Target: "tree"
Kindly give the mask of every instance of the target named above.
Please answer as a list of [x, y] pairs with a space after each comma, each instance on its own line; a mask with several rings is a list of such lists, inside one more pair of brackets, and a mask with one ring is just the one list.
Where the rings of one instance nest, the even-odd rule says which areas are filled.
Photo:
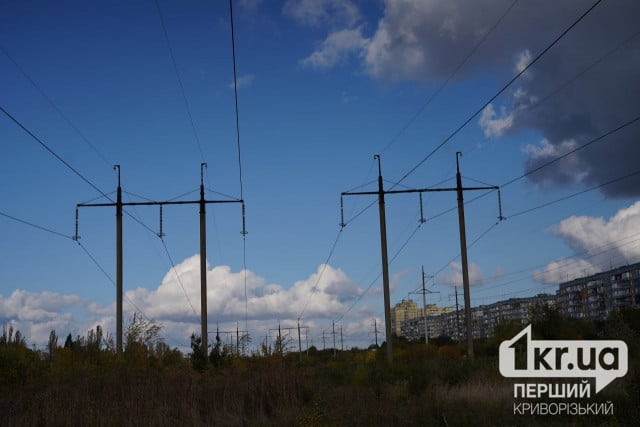
[[11, 344], [19, 346], [26, 347], [26, 342], [25, 337], [21, 334], [19, 330], [16, 330], [15, 335], [13, 332], [13, 325], [10, 324], [8, 330], [6, 324], [3, 324], [3, 332], [1, 337], [0, 335], [0, 345], [11, 345]]
[[[134, 313], [133, 317], [125, 327], [124, 335], [125, 337], [125, 349], [133, 346], [140, 345], [149, 350], [153, 348], [155, 342], [163, 340], [159, 335], [162, 328], [162, 326], [152, 319], [145, 319], [138, 313]], [[99, 337], [103, 337], [101, 333]]]
[[192, 333], [190, 338], [190, 343], [192, 351], [189, 355], [190, 361], [193, 369], [201, 372], [205, 370], [207, 361], [206, 353], [202, 351], [202, 341], [200, 336]]
[[55, 331], [56, 330], [51, 330], [47, 346], [48, 355], [49, 361], [53, 360], [54, 352], [58, 345], [58, 337]]
[[74, 344], [73, 339], [71, 334], [70, 332], [67, 336], [67, 337], [64, 344], [64, 348], [73, 349]]

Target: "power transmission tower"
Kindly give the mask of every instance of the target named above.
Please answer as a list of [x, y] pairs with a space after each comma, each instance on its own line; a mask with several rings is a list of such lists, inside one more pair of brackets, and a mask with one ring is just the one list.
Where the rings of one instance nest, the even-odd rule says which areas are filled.
[[332, 326], [333, 344], [333, 351], [334, 357], [336, 354], [336, 337], [335, 326], [335, 322], [332, 322]]
[[[227, 348], [231, 347], [231, 348], [235, 347], [236, 356], [240, 356], [241, 352], [240, 343], [248, 335], [248, 331], [244, 330], [240, 330], [237, 322], [237, 326], [235, 330], [222, 330], [216, 329], [216, 340], [219, 340], [219, 334], [225, 334], [226, 338], [224, 346]], [[235, 346], [234, 344], [234, 334], [235, 336]], [[213, 334], [213, 331], [208, 333]], [[244, 344], [243, 349], [244, 351]]]
[[[308, 337], [308, 331], [309, 327], [305, 326], [300, 326], [299, 319], [296, 327], [281, 327], [279, 323], [278, 328], [273, 328], [269, 329], [269, 332], [278, 331], [279, 340], [282, 344], [283, 350], [284, 353], [285, 347], [290, 343], [292, 331], [297, 331], [298, 335], [298, 346], [300, 354], [302, 354], [301, 339], [301, 331], [305, 330], [306, 337]], [[286, 331], [286, 338], [281, 335], [283, 330]]]
[[[448, 192], [453, 191], [457, 192], [462, 267], [466, 321], [468, 330], [471, 331], [471, 315], [466, 238], [464, 211], [463, 192], [477, 190], [498, 190], [499, 220], [502, 220], [500, 190], [498, 186], [471, 187], [463, 187], [461, 177], [458, 158], [462, 153], [456, 151], [456, 164], [457, 170], [456, 179], [457, 185], [453, 188], [430, 188], [399, 190], [384, 190], [381, 166], [380, 155], [373, 156], [378, 162], [378, 190], [365, 192], [341, 192], [341, 208], [343, 208], [342, 197], [354, 195], [378, 195], [381, 245], [384, 303], [387, 359], [391, 365], [393, 361], [392, 351], [389, 284], [386, 226], [385, 207], [385, 195], [390, 194], [418, 193], [433, 192]], [[467, 333], [468, 357], [473, 361], [473, 340], [472, 333]], [[341, 226], [345, 226], [342, 210]], [[421, 214], [420, 223], [426, 222]], [[420, 206], [422, 215], [422, 198], [420, 198]]]
[[[124, 206], [160, 206], [160, 231], [157, 236], [162, 238], [162, 206], [167, 205], [199, 204], [200, 224], [200, 263], [201, 285], [201, 348], [205, 355], [208, 351], [207, 312], [207, 289], [206, 266], [206, 204], [242, 203], [243, 207], [245, 202], [241, 199], [227, 200], [206, 200], [204, 194], [203, 171], [207, 164], [201, 162], [200, 173], [200, 199], [185, 201], [165, 201], [157, 202], [153, 201], [139, 202], [122, 202], [121, 175], [120, 165], [113, 166], [118, 173], [117, 199], [115, 203], [82, 203], [76, 205], [76, 227], [74, 239], [78, 241], [78, 208], [85, 207], [116, 207], [116, 285], [117, 291], [116, 324], [116, 353], [122, 353], [122, 327], [123, 267], [122, 228], [122, 215]], [[243, 225], [242, 234], [247, 233]]]
[[455, 288], [455, 294], [456, 314], [456, 341], [459, 341], [460, 337], [460, 328], [459, 309], [458, 298], [457, 285]]
[[374, 319], [374, 327], [375, 343], [377, 349], [378, 347], [378, 336], [377, 323], [377, 319]]
[[[439, 291], [431, 291], [425, 288], [425, 280], [427, 277], [424, 271], [424, 266], [422, 266], [421, 276], [422, 288], [421, 292], [409, 292], [413, 294], [418, 293], [422, 294], [423, 300], [423, 316], [424, 326], [425, 340], [425, 344], [428, 344], [428, 325], [427, 316], [426, 293], [439, 293]], [[433, 278], [435, 276], [428, 276], [429, 278]]]
[[308, 355], [308, 350], [309, 346], [308, 343], [309, 327], [307, 326], [300, 326], [300, 320], [298, 317], [297, 323], [298, 341], [298, 345], [300, 361], [302, 361], [302, 349], [301, 330], [305, 330], [305, 337], [307, 353]]

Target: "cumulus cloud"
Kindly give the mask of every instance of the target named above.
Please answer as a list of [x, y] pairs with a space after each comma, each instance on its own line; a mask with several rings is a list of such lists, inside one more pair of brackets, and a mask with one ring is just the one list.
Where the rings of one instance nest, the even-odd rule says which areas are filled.
[[600, 270], [588, 261], [581, 259], [559, 259], [548, 264], [541, 270], [535, 270], [533, 274], [533, 279], [538, 282], [546, 284], [556, 285], [560, 283], [594, 274], [602, 270]]
[[4, 323], [12, 323], [31, 342], [46, 342], [52, 329], [59, 331], [67, 331], [72, 324], [73, 316], [68, 310], [81, 306], [83, 302], [78, 295], [65, 295], [52, 292], [31, 292], [18, 289], [6, 298], [0, 295], [0, 320]]
[[567, 185], [585, 180], [589, 173], [589, 166], [577, 153], [573, 153], [540, 170], [541, 166], [562, 156], [577, 148], [578, 144], [573, 140], [563, 141], [557, 144], [553, 144], [544, 138], [537, 144], [528, 144], [523, 147], [523, 151], [528, 157], [525, 166], [526, 170], [532, 173], [535, 178], [530, 178], [532, 182], [543, 187], [555, 185]]
[[[239, 89], [250, 86], [254, 81], [255, 79], [255, 75], [251, 74], [244, 74], [246, 75], [239, 76], [237, 79], [236, 84], [238, 89]], [[227, 87], [231, 89], [235, 88], [233, 79], [228, 85]]]
[[[449, 264], [448, 269], [442, 276], [440, 279], [440, 283], [451, 286], [460, 286], [463, 284], [462, 263], [453, 261]], [[484, 276], [480, 266], [472, 262], [468, 264], [470, 286], [475, 285], [482, 285], [484, 278]]]
[[521, 72], [530, 64], [532, 60], [532, 56], [530, 50], [526, 49], [519, 53], [516, 62], [514, 69], [516, 75], [517, 74]]
[[490, 0], [470, 2], [458, 1], [420, 0], [386, 0], [384, 13], [367, 48], [365, 66], [370, 75], [377, 80], [388, 81], [408, 80], [429, 81], [441, 79], [449, 74], [481, 38], [505, 8], [505, 2], [496, 0]]
[[[265, 279], [250, 271], [246, 271], [247, 307], [252, 319], [296, 318], [305, 307], [305, 316], [311, 317], [318, 316], [324, 317], [339, 314], [346, 309], [345, 304], [360, 295], [362, 290], [349, 280], [344, 272], [329, 265], [320, 265], [318, 270], [307, 278], [296, 282], [288, 288], [281, 285], [267, 283]], [[194, 255], [176, 266], [176, 271], [168, 272], [156, 290], [141, 288], [126, 293], [127, 297], [139, 306], [148, 307], [146, 315], [159, 319], [188, 322], [195, 319], [191, 304], [199, 314], [200, 284], [199, 255]], [[207, 266], [208, 298], [208, 308], [212, 321], [233, 321], [243, 318], [245, 314], [244, 271], [234, 272], [227, 266]]]
[[[353, 301], [365, 292], [348, 278], [342, 270], [328, 265], [320, 265], [317, 270], [304, 279], [297, 281], [288, 287], [268, 282], [263, 278], [250, 271], [246, 271], [247, 308], [250, 317], [248, 325], [252, 334], [265, 328], [264, 323], [279, 319], [285, 324], [297, 322], [297, 318], [302, 312], [305, 319], [324, 319], [337, 317], [345, 313]], [[107, 333], [115, 331], [115, 303], [103, 305], [83, 300], [76, 295], [64, 295], [48, 292], [31, 292], [16, 290], [7, 298], [0, 295], [0, 320], [13, 324], [32, 342], [42, 345], [46, 344], [50, 332], [53, 328], [61, 335], [68, 333], [84, 335], [86, 331], [100, 324]], [[185, 342], [193, 331], [199, 331], [200, 301], [200, 276], [199, 255], [195, 255], [176, 265], [175, 270], [168, 271], [158, 286], [150, 289], [140, 288], [125, 291], [124, 306], [124, 322], [140, 307], [146, 317], [154, 319], [163, 326], [162, 335], [166, 337], [168, 342]], [[229, 266], [207, 266], [209, 324], [234, 323], [245, 318], [245, 271], [233, 272]]]
[[[629, 121], [640, 112], [640, 81], [637, 77], [640, 69], [640, 37], [636, 37], [640, 2], [604, 2], [599, 5], [519, 79], [518, 86], [496, 101], [504, 103], [485, 110], [479, 124], [487, 137], [499, 137], [507, 132], [536, 131], [542, 136], [541, 148], [562, 152], [569, 143], [581, 145]], [[385, 0], [383, 14], [375, 27], [366, 25], [354, 2], [300, 0], [287, 2], [285, 13], [308, 25], [329, 27], [329, 35], [316, 51], [301, 62], [311, 68], [324, 69], [336, 66], [350, 57], [360, 58], [362, 68], [372, 79], [383, 82], [410, 80], [431, 83], [444, 81], [511, 5], [509, 0], [446, 1], [434, 0]], [[566, 0], [561, 9], [553, 2], [517, 2], [457, 76], [457, 81], [472, 78], [477, 69], [519, 72], [588, 7], [582, 0]], [[559, 163], [527, 177], [528, 181], [537, 184], [564, 186], [576, 182], [575, 176], [585, 185], [600, 185], [636, 171], [640, 150], [638, 139], [640, 125], [636, 123], [577, 153], [571, 165]], [[640, 174], [601, 188], [606, 197], [626, 198], [640, 195]], [[535, 150], [527, 149], [524, 169], [526, 173], [537, 167], [542, 159]], [[571, 179], [569, 171], [578, 173]]]
[[349, 29], [341, 30], [330, 33], [327, 37], [313, 53], [307, 57], [302, 59], [300, 63], [304, 66], [316, 69], [326, 69], [331, 68], [344, 62], [353, 54], [359, 54], [369, 41], [363, 37], [361, 27], [354, 29]]
[[490, 104], [482, 111], [479, 123], [484, 132], [485, 137], [490, 138], [500, 136], [507, 131], [513, 126], [513, 114], [507, 114], [504, 106], [502, 109], [500, 115], [496, 113], [492, 104]]
[[574, 260], [557, 260], [547, 265], [544, 269], [534, 272], [534, 279], [540, 282], [555, 284], [601, 271], [610, 267], [633, 263], [640, 261], [640, 201], [619, 211], [608, 220], [602, 217], [572, 216], [550, 228], [550, 232], [559, 237], [579, 256]]

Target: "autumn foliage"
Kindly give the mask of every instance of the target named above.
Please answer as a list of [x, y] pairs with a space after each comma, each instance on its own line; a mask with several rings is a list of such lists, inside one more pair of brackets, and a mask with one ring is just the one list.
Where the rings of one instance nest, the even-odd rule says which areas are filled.
[[184, 425], [259, 426], [386, 426], [463, 425], [482, 426], [505, 425], [637, 425], [640, 418], [640, 365], [638, 359], [640, 348], [639, 310], [627, 310], [601, 322], [571, 321], [563, 319], [554, 312], [538, 312], [533, 328], [545, 336], [569, 335], [565, 339], [623, 339], [629, 346], [629, 373], [608, 386], [596, 399], [614, 402], [615, 414], [593, 418], [527, 417], [513, 415], [513, 380], [500, 377], [497, 367], [497, 345], [522, 326], [505, 322], [499, 325], [495, 339], [475, 342], [476, 358], [472, 363], [467, 358], [464, 346], [445, 338], [434, 339], [427, 346], [422, 342], [394, 341], [394, 363], [392, 368], [386, 360], [384, 348], [337, 352], [313, 349], [301, 355], [269, 352], [244, 355], [213, 346], [210, 355], [197, 354], [198, 337], [194, 335], [194, 351], [186, 355], [167, 346], [160, 337], [161, 329], [157, 324], [136, 317], [126, 330], [126, 344], [122, 356], [114, 352], [112, 339], [97, 328], [82, 336], [67, 336], [62, 344], [53, 330], [46, 350], [29, 349], [24, 336], [5, 325], [0, 343], [0, 426], [46, 425], [84, 426], [139, 425], [167, 426]]

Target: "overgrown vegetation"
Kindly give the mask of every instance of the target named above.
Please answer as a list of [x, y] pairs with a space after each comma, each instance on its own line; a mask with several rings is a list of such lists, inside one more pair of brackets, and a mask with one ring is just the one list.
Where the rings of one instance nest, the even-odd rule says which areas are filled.
[[10, 426], [37, 425], [145, 425], [164, 426], [187, 425], [298, 426], [401, 426], [588, 425], [640, 425], [640, 310], [627, 309], [602, 322], [567, 320], [551, 309], [535, 313], [533, 329], [539, 339], [623, 339], [629, 346], [629, 370], [626, 376], [613, 382], [595, 398], [599, 401], [612, 401], [615, 406], [615, 414], [590, 417], [513, 416], [513, 380], [502, 378], [498, 371], [497, 349], [500, 341], [512, 337], [523, 326], [505, 321], [498, 325], [494, 339], [475, 342], [476, 360], [471, 364], [465, 356], [464, 346], [444, 338], [431, 340], [430, 344], [394, 340], [394, 369], [385, 362], [385, 348], [339, 352], [311, 350], [300, 358], [298, 353], [284, 354], [273, 349], [262, 349], [258, 355], [242, 356], [214, 341], [209, 355], [199, 352], [199, 337], [192, 335], [192, 352], [186, 357], [176, 349], [170, 349], [160, 338], [160, 325], [134, 316], [125, 330], [125, 350], [119, 358], [114, 352], [113, 340], [96, 327], [84, 337], [68, 335], [63, 346], [59, 346], [56, 332], [52, 330], [46, 351], [29, 350], [22, 335], [5, 325], [0, 343], [0, 424]]

